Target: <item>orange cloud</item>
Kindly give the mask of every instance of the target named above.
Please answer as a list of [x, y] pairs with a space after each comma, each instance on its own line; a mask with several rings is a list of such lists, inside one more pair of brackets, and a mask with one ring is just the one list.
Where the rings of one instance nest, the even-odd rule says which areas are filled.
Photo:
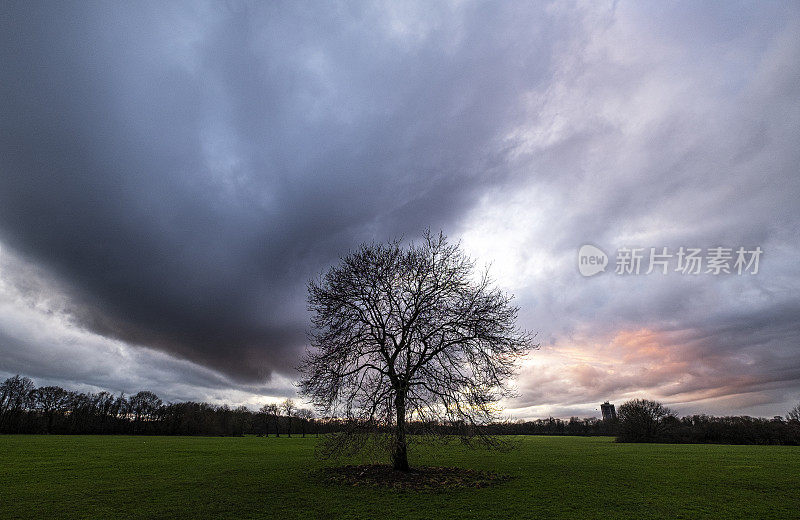
[[591, 409], [606, 399], [621, 401], [638, 397], [654, 398], [672, 405], [676, 405], [745, 394], [737, 399], [725, 399], [729, 404], [761, 402], [763, 398], [746, 394], [760, 391], [768, 382], [763, 381], [758, 374], [748, 372], [752, 367], [751, 360], [734, 358], [714, 353], [714, 349], [706, 348], [702, 334], [691, 329], [676, 331], [660, 331], [647, 328], [618, 330], [603, 337], [594, 337], [584, 334], [556, 340], [533, 354], [521, 374], [519, 383], [521, 398], [508, 406], [521, 410], [527, 407], [542, 409], [574, 406]]

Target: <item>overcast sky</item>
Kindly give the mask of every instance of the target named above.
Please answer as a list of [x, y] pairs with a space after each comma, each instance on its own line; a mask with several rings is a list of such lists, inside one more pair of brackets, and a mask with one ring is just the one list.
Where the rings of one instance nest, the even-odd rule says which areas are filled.
[[[0, 17], [0, 379], [19, 372], [43, 383], [88, 391], [154, 391], [165, 400], [197, 400], [254, 406], [295, 394], [296, 366], [307, 342], [306, 282], [361, 242], [402, 236], [411, 241], [429, 227], [457, 241], [517, 299], [521, 326], [537, 332], [541, 347], [524, 362], [517, 384], [519, 397], [505, 404], [512, 417], [597, 415], [600, 401], [645, 397], [661, 400], [683, 413], [782, 415], [800, 398], [800, 7], [796, 2], [611, 2], [498, 3], [380, 2], [163, 3], [2, 2]], [[646, 272], [650, 248], [714, 248], [762, 248], [757, 274], [681, 274], [671, 262], [667, 275]], [[590, 243], [609, 254], [607, 271], [585, 278], [578, 270], [577, 251]], [[641, 274], [615, 274], [618, 248], [644, 248]]]

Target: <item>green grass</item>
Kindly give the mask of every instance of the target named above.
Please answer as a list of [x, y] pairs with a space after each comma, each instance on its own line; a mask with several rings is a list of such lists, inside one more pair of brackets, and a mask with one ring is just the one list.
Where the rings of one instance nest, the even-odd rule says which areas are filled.
[[513, 475], [513, 480], [493, 488], [447, 492], [401, 492], [384, 489], [338, 487], [320, 483], [311, 472], [322, 464], [314, 459], [314, 439], [84, 436], [0, 436], [0, 518], [232, 518], [327, 519], [456, 518], [460, 519], [525, 518], [690, 518], [800, 518], [800, 447], [773, 446], [657, 445], [616, 444], [610, 438], [520, 437], [518, 450], [506, 453], [467, 450], [457, 446], [415, 451], [411, 464], [450, 465], [497, 471]]

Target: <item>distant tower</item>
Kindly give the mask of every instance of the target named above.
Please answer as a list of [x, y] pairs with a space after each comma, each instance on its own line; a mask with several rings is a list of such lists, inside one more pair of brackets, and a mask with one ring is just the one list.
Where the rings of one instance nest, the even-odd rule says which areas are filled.
[[601, 404], [602, 417], [604, 421], [615, 420], [617, 417], [614, 405], [607, 401]]

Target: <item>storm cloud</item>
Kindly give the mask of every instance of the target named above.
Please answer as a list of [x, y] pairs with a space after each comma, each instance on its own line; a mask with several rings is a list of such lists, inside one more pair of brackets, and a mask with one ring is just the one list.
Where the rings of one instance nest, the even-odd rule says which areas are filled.
[[[490, 262], [497, 282], [517, 296], [523, 325], [538, 332], [544, 346], [520, 377], [521, 398], [509, 405], [520, 414], [549, 410], [592, 411], [587, 403], [645, 393], [691, 409], [691, 402], [745, 395], [718, 409], [770, 411], [800, 397], [799, 246], [800, 15], [793, 3], [744, 6], [632, 4], [332, 3], [8, 4], [0, 8], [0, 245], [3, 285], [0, 371], [129, 391], [150, 386], [171, 398], [213, 398], [231, 389], [246, 395], [288, 395], [306, 339], [305, 282], [362, 241], [417, 237], [426, 227], [443, 230], [482, 262]], [[579, 276], [575, 264], [576, 249], [586, 242], [602, 247], [761, 246], [765, 252], [758, 276]]]

